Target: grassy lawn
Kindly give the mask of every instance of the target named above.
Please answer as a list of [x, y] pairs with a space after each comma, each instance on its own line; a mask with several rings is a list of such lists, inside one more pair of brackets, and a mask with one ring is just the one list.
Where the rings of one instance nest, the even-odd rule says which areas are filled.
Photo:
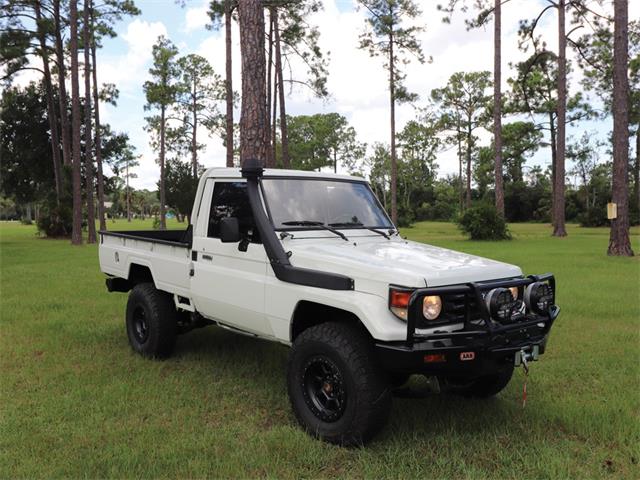
[[[518, 264], [528, 273], [555, 272], [558, 284], [558, 301], [563, 311], [554, 329], [546, 356], [531, 368], [526, 409], [521, 406], [523, 375], [519, 369], [509, 387], [496, 398], [485, 402], [431, 394], [419, 399], [395, 398], [389, 426], [366, 448], [349, 450], [314, 441], [298, 428], [289, 407], [284, 381], [287, 348], [211, 328], [194, 331], [179, 338], [175, 357], [163, 362], [146, 360], [131, 352], [124, 328], [125, 294], [107, 294], [99, 268], [96, 245], [72, 248], [67, 241], [38, 239], [34, 228], [13, 223], [0, 223], [1, 298], [0, 343], [0, 478], [63, 477], [372, 477], [417, 478], [448, 477], [501, 478], [584, 477], [639, 478], [640, 470], [640, 259], [607, 258], [608, 230], [570, 227], [568, 239], [552, 239], [548, 225], [513, 225], [514, 241], [494, 243], [465, 241], [451, 224], [425, 222], [403, 232], [409, 238]], [[118, 229], [150, 228], [151, 221], [109, 225]], [[640, 255], [640, 230], [635, 228], [633, 248]]]

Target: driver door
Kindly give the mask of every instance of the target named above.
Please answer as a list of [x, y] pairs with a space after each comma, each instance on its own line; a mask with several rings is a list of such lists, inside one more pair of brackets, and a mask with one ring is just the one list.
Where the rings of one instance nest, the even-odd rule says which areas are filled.
[[[205, 316], [219, 321], [224, 324], [263, 336], [274, 336], [265, 317], [265, 282], [268, 264], [267, 257], [254, 224], [246, 190], [246, 182], [237, 180], [219, 180], [209, 179], [205, 186], [202, 206], [209, 205], [208, 211], [201, 211], [198, 221], [198, 233], [193, 242], [193, 250], [197, 253], [192, 280], [192, 293], [196, 309]], [[225, 217], [236, 217], [239, 221], [241, 236], [246, 241], [238, 243], [221, 243], [219, 226], [220, 220]]]

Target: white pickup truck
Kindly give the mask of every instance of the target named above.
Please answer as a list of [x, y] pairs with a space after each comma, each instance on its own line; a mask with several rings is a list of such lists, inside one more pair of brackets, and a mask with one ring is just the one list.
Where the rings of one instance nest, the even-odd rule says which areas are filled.
[[553, 275], [527, 276], [516, 266], [402, 239], [365, 180], [351, 176], [281, 170], [264, 170], [255, 162], [248, 162], [243, 169], [212, 168], [200, 180], [187, 231], [100, 232], [99, 258], [109, 291], [130, 292], [126, 310], [126, 327], [131, 348], [145, 356], [160, 358], [170, 356], [178, 334], [209, 323], [291, 346], [287, 374], [288, 392], [295, 416], [306, 431], [324, 440], [344, 445], [359, 445], [370, 439], [384, 424], [390, 410], [392, 389], [404, 383], [411, 374], [424, 374], [437, 382], [442, 389], [469, 397], [484, 397], [497, 394], [508, 384], [515, 366], [535, 359], [544, 352], [551, 327], [560, 310], [555, 304], [555, 283]]

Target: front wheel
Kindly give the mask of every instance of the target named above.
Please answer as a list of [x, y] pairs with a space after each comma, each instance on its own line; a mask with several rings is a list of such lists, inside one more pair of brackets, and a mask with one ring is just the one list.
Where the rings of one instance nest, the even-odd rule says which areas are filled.
[[325, 441], [346, 446], [362, 445], [385, 425], [391, 406], [391, 397], [385, 374], [376, 366], [371, 343], [364, 332], [354, 325], [329, 322], [309, 328], [301, 333], [294, 342], [289, 356], [287, 380], [290, 401], [297, 420], [307, 432]]

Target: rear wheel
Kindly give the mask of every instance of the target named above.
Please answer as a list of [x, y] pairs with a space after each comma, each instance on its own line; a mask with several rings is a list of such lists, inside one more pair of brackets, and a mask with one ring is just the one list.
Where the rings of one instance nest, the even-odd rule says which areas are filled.
[[445, 378], [444, 383], [448, 392], [468, 397], [486, 398], [494, 396], [501, 392], [508, 384], [512, 377], [514, 369], [514, 365], [505, 365], [499, 370], [493, 373], [479, 377], [470, 379], [458, 378]]
[[362, 445], [385, 425], [391, 406], [391, 397], [385, 373], [376, 366], [371, 343], [365, 333], [353, 325], [330, 322], [312, 327], [301, 333], [294, 342], [289, 356], [287, 382], [290, 401], [297, 420], [308, 433], [328, 442], [347, 446]]
[[157, 290], [152, 283], [142, 283], [135, 286], [129, 294], [126, 313], [126, 325], [129, 342], [132, 348], [137, 352], [146, 357], [163, 358], [170, 356], [175, 345], [177, 330], [177, 314], [173, 300], [168, 293]]

